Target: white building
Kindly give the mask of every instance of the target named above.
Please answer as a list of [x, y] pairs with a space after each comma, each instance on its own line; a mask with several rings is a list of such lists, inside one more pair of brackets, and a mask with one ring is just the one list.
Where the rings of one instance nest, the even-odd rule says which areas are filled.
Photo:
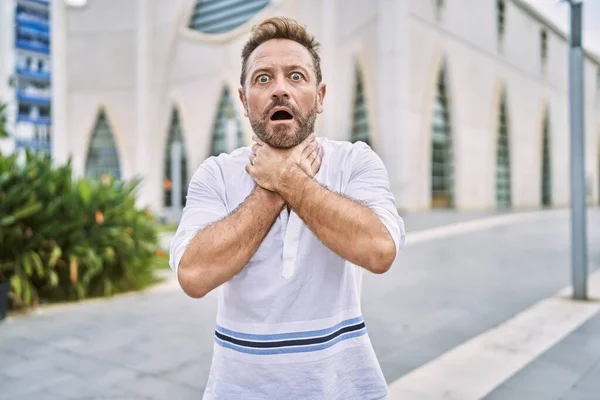
[[40, 151], [49, 152], [51, 147], [51, 98], [50, 13], [49, 0], [2, 0], [0, 4], [0, 102], [7, 104], [7, 129], [15, 140], [17, 149], [30, 148]]
[[[268, 16], [285, 15], [302, 21], [321, 43], [323, 75], [328, 87], [324, 113], [318, 118], [318, 133], [337, 140], [367, 140], [386, 162], [399, 209], [421, 210], [433, 207], [453, 207], [458, 209], [531, 208], [568, 205], [569, 181], [568, 42], [564, 33], [520, 0], [91, 0], [81, 7], [66, 7], [59, 1], [53, 2], [53, 87], [54, 155], [62, 160], [71, 154], [76, 173], [96, 176], [109, 171], [125, 179], [139, 174], [145, 177], [139, 200], [158, 211], [184, 202], [184, 196], [171, 197], [170, 190], [187, 180], [205, 158], [250, 142], [251, 130], [237, 97], [241, 62], [241, 49], [252, 25]], [[600, 201], [600, 58], [588, 53], [585, 62], [585, 87], [586, 171], [591, 203]]]

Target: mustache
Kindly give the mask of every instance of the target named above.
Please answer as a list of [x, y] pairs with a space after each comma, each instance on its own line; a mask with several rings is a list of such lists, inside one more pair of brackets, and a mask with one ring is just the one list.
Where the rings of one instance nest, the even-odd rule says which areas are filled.
[[286, 99], [281, 97], [279, 97], [274, 100], [273, 101], [265, 111], [262, 115], [266, 118], [268, 118], [272, 110], [276, 107], [286, 107], [291, 111], [294, 116], [299, 116], [300, 114], [298, 109]]

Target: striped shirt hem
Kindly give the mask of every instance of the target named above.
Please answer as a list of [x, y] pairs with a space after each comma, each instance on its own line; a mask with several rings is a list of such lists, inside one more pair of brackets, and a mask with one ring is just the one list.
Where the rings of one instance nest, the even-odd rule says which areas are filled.
[[361, 336], [367, 333], [362, 316], [343, 321], [329, 328], [311, 331], [294, 332], [278, 334], [251, 334], [232, 331], [217, 325], [215, 333], [215, 342], [222, 347], [248, 354], [263, 355], [310, 352], [327, 349], [342, 341]]

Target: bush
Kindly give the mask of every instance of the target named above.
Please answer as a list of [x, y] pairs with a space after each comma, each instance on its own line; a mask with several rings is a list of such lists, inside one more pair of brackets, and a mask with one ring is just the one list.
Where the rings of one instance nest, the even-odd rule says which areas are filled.
[[119, 292], [142, 288], [153, 281], [153, 261], [158, 248], [154, 221], [150, 213], [135, 207], [135, 191], [140, 183], [138, 179], [127, 182], [116, 182], [106, 175], [101, 181], [73, 180], [70, 160], [65, 166], [53, 167], [50, 156], [27, 152], [23, 165], [18, 164], [16, 155], [0, 158], [0, 282], [3, 274], [11, 283], [13, 307], [34, 305], [41, 301], [58, 301], [82, 299], [87, 297], [106, 296]]
[[0, 138], [8, 137], [9, 135], [6, 129], [7, 122], [6, 111], [7, 113], [7, 108], [6, 104], [2, 103], [0, 103]]

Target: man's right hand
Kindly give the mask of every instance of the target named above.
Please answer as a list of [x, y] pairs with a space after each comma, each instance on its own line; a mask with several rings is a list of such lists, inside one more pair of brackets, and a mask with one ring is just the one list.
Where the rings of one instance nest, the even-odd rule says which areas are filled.
[[249, 163], [246, 167], [246, 171], [250, 174], [259, 185], [268, 190], [273, 191], [272, 187], [277, 185], [279, 176], [294, 165], [299, 167], [308, 175], [312, 178], [316, 175], [320, 168], [322, 156], [319, 145], [313, 133], [298, 145], [288, 149], [273, 148], [263, 142], [255, 135], [253, 139], [255, 143], [251, 149], [251, 153], [249, 157]]
[[298, 164], [304, 172], [312, 178], [317, 174], [319, 170], [321, 165], [323, 152], [321, 147], [314, 138], [304, 149], [300, 157]]

